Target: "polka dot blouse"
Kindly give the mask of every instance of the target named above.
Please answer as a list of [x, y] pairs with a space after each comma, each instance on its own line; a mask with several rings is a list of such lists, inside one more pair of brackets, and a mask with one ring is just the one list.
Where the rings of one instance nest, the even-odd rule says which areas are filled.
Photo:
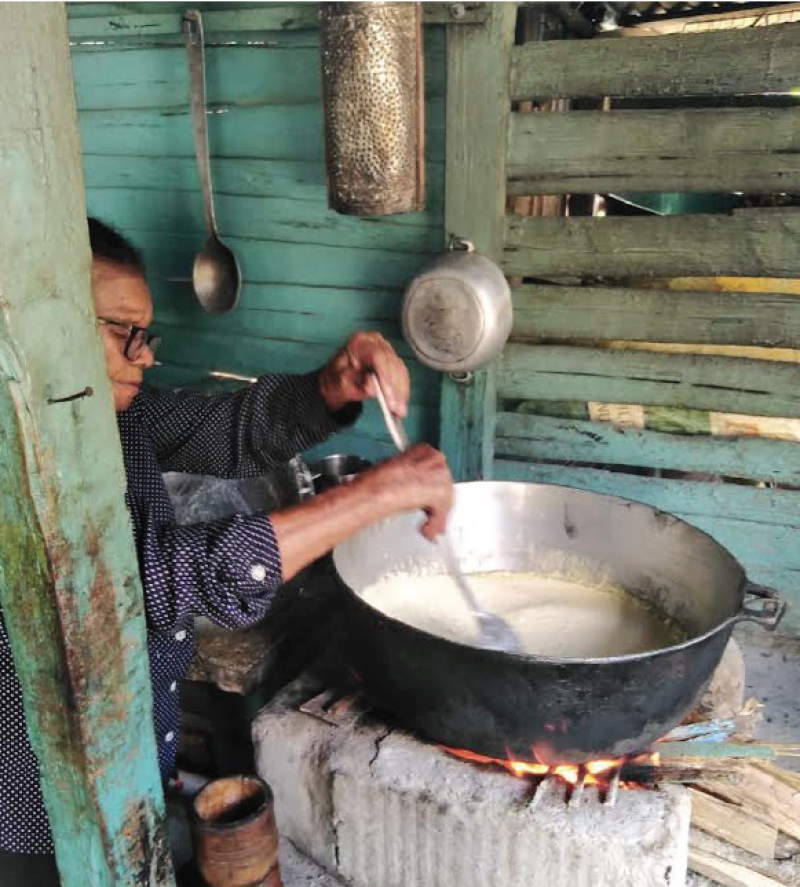
[[[245, 390], [214, 396], [145, 388], [118, 421], [127, 479], [126, 502], [131, 515], [144, 592], [159, 767], [164, 780], [174, 774], [179, 722], [178, 683], [187, 670], [194, 652], [193, 617], [200, 614], [227, 628], [241, 628], [263, 619], [282, 580], [281, 560], [268, 514], [240, 515], [203, 524], [178, 526], [161, 472], [175, 471], [229, 478], [257, 477], [356, 419], [361, 408], [354, 404], [332, 417], [319, 394], [318, 373], [303, 376], [267, 375]], [[38, 766], [28, 740], [20, 690], [0, 612], [0, 851], [32, 853], [52, 853], [52, 839], [39, 785]]]

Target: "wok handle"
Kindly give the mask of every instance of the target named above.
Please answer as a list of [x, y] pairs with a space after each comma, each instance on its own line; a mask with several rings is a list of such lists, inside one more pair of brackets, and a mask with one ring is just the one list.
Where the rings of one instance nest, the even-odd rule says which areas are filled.
[[767, 630], [774, 631], [786, 612], [787, 604], [774, 589], [752, 583], [748, 581], [745, 588], [743, 602], [739, 612], [735, 618], [737, 623], [746, 621], [755, 622]]

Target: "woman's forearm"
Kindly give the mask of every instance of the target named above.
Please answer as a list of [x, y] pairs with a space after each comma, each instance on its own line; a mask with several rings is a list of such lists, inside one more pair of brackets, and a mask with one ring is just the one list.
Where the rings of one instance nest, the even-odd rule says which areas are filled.
[[270, 516], [281, 557], [284, 582], [290, 580], [304, 567], [361, 529], [392, 514], [420, 508], [429, 514], [422, 533], [430, 540], [443, 531], [452, 502], [452, 481], [443, 456], [427, 445], [417, 445], [405, 453], [362, 474], [353, 481], [290, 508], [274, 513]]
[[391, 514], [392, 510], [388, 506], [388, 497], [375, 494], [358, 478], [351, 483], [330, 490], [310, 500], [270, 515], [281, 558], [284, 581], [288, 581], [304, 567], [326, 553], [362, 528]]

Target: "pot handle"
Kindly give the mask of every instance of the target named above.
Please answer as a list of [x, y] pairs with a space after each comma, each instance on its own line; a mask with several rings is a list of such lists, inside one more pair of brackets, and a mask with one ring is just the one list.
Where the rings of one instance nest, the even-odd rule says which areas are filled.
[[752, 621], [758, 624], [767, 630], [774, 631], [786, 612], [787, 604], [774, 589], [756, 584], [748, 581], [745, 588], [743, 602], [739, 612], [735, 618], [736, 622]]

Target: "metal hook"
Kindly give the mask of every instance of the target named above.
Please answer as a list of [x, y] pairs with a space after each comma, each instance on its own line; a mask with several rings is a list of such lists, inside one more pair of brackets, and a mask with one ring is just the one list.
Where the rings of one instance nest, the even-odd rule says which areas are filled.
[[448, 245], [448, 250], [453, 251], [475, 252], [475, 247], [473, 242], [460, 237], [452, 236]]
[[183, 16], [183, 23], [184, 35], [193, 46], [203, 41], [202, 22], [198, 10], [190, 9], [185, 12]]
[[448, 374], [450, 379], [455, 383], [461, 385], [467, 385], [471, 383], [474, 377], [473, 371], [456, 371]]
[[46, 403], [53, 404], [74, 401], [84, 397], [91, 397], [94, 393], [92, 387], [88, 386], [80, 392], [60, 398], [48, 398]]

